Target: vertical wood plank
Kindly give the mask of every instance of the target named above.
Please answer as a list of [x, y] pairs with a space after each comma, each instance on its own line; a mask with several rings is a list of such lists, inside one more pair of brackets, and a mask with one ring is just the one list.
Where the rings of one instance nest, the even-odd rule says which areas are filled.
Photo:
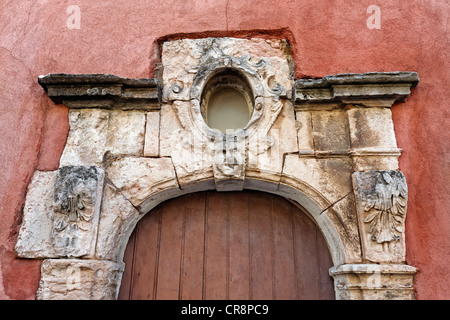
[[319, 294], [318, 281], [317, 258], [316, 229], [314, 224], [306, 215], [299, 211], [297, 211], [294, 220], [294, 248], [296, 252], [295, 259], [295, 263], [297, 279], [298, 299], [309, 299], [316, 300], [320, 298]]
[[271, 214], [271, 202], [272, 196], [267, 194], [259, 193], [251, 193], [249, 225], [250, 229], [250, 256], [251, 278], [250, 299], [263, 300], [273, 299], [273, 276], [272, 265], [273, 243], [273, 238]]
[[185, 209], [183, 196], [179, 198], [173, 199], [164, 204], [162, 208], [163, 213], [161, 223], [161, 241], [160, 246], [156, 298], [158, 300], [175, 300], [179, 299], [179, 288], [181, 261], [182, 243], [184, 212]]
[[230, 199], [229, 237], [229, 299], [236, 300], [248, 300], [250, 297], [249, 293], [250, 285], [250, 276], [249, 227], [249, 216], [248, 212], [249, 208], [249, 193], [245, 192], [236, 192]]
[[203, 278], [204, 237], [205, 211], [205, 193], [198, 193], [186, 196], [186, 210], [185, 233], [183, 246], [184, 246], [183, 254], [182, 275], [180, 287], [181, 293], [180, 297], [184, 300], [202, 300]]
[[136, 241], [136, 248], [134, 256], [134, 264], [132, 282], [131, 299], [136, 300], [146, 300], [155, 298], [156, 282], [156, 277], [158, 270], [158, 257], [160, 236], [161, 208], [156, 208], [141, 219], [137, 226]]
[[329, 250], [324, 237], [320, 230], [317, 230], [317, 236], [318, 258], [319, 277], [320, 299], [323, 300], [335, 300], [334, 283], [332, 278], [329, 274], [329, 269], [333, 264]]
[[297, 299], [297, 289], [296, 282], [291, 280], [296, 278], [295, 269], [293, 237], [293, 218], [291, 210], [292, 205], [286, 200], [280, 197], [274, 197], [273, 202], [273, 213], [272, 213], [274, 233], [274, 262], [274, 298], [286, 300]]
[[227, 299], [227, 278], [228, 268], [227, 231], [229, 203], [229, 194], [224, 193], [208, 192], [206, 206], [207, 214], [205, 242], [206, 257], [205, 261], [204, 298], [208, 300]]
[[134, 261], [135, 245], [136, 236], [137, 228], [135, 228], [128, 241], [123, 260], [125, 264], [125, 268], [122, 277], [121, 285], [119, 291], [118, 300], [131, 300], [132, 278], [132, 274]]

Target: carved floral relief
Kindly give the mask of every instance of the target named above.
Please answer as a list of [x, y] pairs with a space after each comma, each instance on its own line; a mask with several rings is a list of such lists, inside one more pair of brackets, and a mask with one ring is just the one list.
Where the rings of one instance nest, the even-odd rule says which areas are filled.
[[399, 262], [405, 260], [404, 237], [404, 224], [406, 215], [407, 203], [407, 187], [406, 180], [402, 172], [393, 170], [385, 171], [373, 171], [357, 172], [353, 173], [354, 189], [358, 201], [357, 205], [360, 228], [362, 232], [363, 252], [366, 259], [377, 261], [382, 260]]

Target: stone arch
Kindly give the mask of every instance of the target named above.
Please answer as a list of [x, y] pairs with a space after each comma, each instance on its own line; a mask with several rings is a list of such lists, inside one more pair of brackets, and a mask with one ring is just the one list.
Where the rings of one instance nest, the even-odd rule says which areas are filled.
[[[341, 220], [336, 218], [338, 208], [331, 209], [328, 200], [316, 190], [306, 183], [295, 179], [295, 186], [292, 184], [284, 184], [280, 189], [277, 182], [268, 180], [248, 179], [247, 183], [244, 187], [244, 190], [250, 190], [266, 192], [281, 196], [291, 201], [301, 208], [316, 224], [324, 236], [328, 246], [334, 265], [338, 266], [352, 261], [355, 254], [359, 254], [358, 248], [348, 248], [349, 240], [343, 237], [351, 237], [342, 231], [343, 226], [337, 222]], [[109, 253], [118, 260], [122, 259], [126, 244], [130, 235], [141, 218], [161, 203], [168, 200], [191, 193], [212, 190], [216, 190], [209, 185], [201, 182], [194, 183], [187, 190], [175, 189], [168, 187], [153, 194], [136, 207], [143, 208], [140, 214], [130, 215], [128, 219], [122, 221], [120, 225], [116, 225], [100, 229], [98, 235], [98, 242], [113, 237], [121, 238], [117, 245], [109, 244], [110, 248], [117, 251]], [[110, 200], [105, 198], [102, 200], [107, 202]], [[113, 234], [120, 230], [120, 234]], [[103, 208], [102, 215], [106, 213]]]

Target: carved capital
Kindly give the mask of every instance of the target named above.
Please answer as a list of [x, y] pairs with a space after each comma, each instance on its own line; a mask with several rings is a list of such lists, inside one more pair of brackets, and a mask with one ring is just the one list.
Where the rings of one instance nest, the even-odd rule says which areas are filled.
[[329, 274], [334, 278], [334, 283], [337, 300], [415, 300], [413, 284], [416, 268], [408, 265], [384, 264], [348, 264], [334, 267], [329, 270]]
[[355, 172], [353, 175], [353, 185], [357, 203], [357, 210], [359, 225], [363, 248], [363, 258], [375, 262], [404, 262], [405, 258], [405, 248], [404, 223], [406, 215], [407, 203], [407, 187], [406, 180], [402, 172], [393, 170], [386, 171], [375, 171]]

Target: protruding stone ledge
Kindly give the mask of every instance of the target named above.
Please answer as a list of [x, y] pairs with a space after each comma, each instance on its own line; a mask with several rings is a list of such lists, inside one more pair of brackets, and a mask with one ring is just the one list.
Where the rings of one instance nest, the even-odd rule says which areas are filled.
[[38, 79], [39, 84], [47, 91], [49, 97], [57, 104], [64, 104], [70, 108], [116, 108], [129, 110], [134, 109], [140, 109], [147, 110], [160, 109], [158, 87], [156, 79], [143, 78], [139, 79], [131, 79], [105, 74], [83, 74], [83, 75], [59, 73], [55, 74], [40, 75]]
[[337, 300], [415, 300], [413, 285], [414, 281], [414, 276], [417, 270], [416, 268], [408, 265], [400, 264], [348, 264], [333, 267], [329, 270], [329, 274], [334, 278], [334, 282]]
[[346, 74], [332, 75], [319, 79], [298, 79], [295, 83], [295, 103], [298, 110], [314, 108], [338, 107], [342, 107], [348, 104], [353, 104], [362, 105], [366, 107], [390, 107], [393, 103], [402, 102], [409, 96], [411, 88], [415, 87], [419, 81], [417, 73], [413, 72], [372, 72], [374, 73], [354, 74]]

